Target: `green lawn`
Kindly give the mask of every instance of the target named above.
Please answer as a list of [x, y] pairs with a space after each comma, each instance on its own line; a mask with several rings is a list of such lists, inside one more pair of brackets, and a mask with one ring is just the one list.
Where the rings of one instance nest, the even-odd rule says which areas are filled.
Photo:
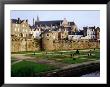
[[[88, 55], [89, 51], [87, 51], [79, 50], [79, 53], [81, 54], [76, 55], [76, 54], [72, 57], [71, 58], [71, 54], [73, 54], [77, 51], [73, 50], [74, 51], [61, 52], [57, 51], [53, 52], [47, 52], [47, 55], [46, 53], [36, 54], [35, 55], [31, 54], [26, 54], [26, 56], [32, 56], [38, 58], [44, 58], [50, 60], [54, 60], [65, 63], [79, 63], [87, 61], [100, 59], [100, 49], [97, 49], [93, 50], [92, 48], [91, 53], [93, 55], [89, 56]], [[75, 57], [75, 61], [74, 59]]]
[[[27, 54], [26, 55], [26, 56], [30, 56], [38, 58], [67, 58], [72, 56], [70, 55], [75, 53], [75, 50], [71, 51], [63, 52], [58, 51], [56, 52], [46, 52], [48, 53], [44, 52], [40, 52], [38, 53], [36, 52], [35, 56], [33, 53]], [[98, 49], [94, 50], [96, 51], [92, 50], [91, 49], [91, 53], [94, 54], [95, 54], [96, 57], [100, 57], [100, 50]], [[78, 55], [88, 55], [89, 51], [85, 51], [87, 52], [80, 50], [79, 51], [80, 54]]]
[[[36, 58], [36, 59], [39, 58], [43, 58], [49, 60], [56, 60], [54, 61], [63, 63], [72, 64], [80, 63], [84, 62], [89, 61], [99, 60], [100, 58], [100, 49], [97, 49], [93, 50], [92, 48], [91, 53], [93, 55], [89, 56], [88, 55], [89, 51], [87, 51], [79, 50], [79, 53], [81, 54], [74, 54], [76, 51], [77, 50], [69, 51], [61, 51], [63, 52], [59, 51], [47, 52], [47, 53], [43, 51], [42, 52], [38, 51], [40, 52], [36, 52], [35, 56], [33, 52], [19, 52], [25, 54], [27, 56], [37, 57]], [[24, 60], [15, 64], [11, 65], [11, 76], [14, 77], [26, 77], [39, 76], [40, 73], [43, 73], [57, 69], [59, 69], [54, 66], [52, 66], [45, 64], [40, 64], [33, 62]], [[11, 63], [15, 62], [16, 60], [17, 62], [17, 59], [12, 57], [11, 59]], [[75, 55], [73, 56], [71, 56], [72, 53], [73, 54]]]
[[43, 64], [38, 64], [34, 62], [26, 61], [22, 61], [20, 62], [15, 64], [11, 66], [11, 76], [14, 77], [24, 77], [35, 76], [41, 73], [42, 72], [50, 71], [56, 69], [55, 67], [49, 65]]
[[62, 60], [62, 62], [72, 64], [80, 63], [88, 61], [88, 59], [83, 59], [77, 58], [73, 59], [75, 58], [64, 58], [66, 59]]

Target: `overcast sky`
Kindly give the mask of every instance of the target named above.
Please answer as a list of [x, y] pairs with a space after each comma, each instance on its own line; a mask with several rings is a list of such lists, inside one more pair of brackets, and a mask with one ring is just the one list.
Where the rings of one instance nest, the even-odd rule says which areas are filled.
[[72, 21], [70, 22], [74, 21], [76, 25], [77, 25], [79, 29], [82, 29], [82, 27], [87, 26], [93, 26], [100, 27], [100, 11], [25, 11], [21, 10], [23, 11], [11, 11], [11, 19], [17, 19], [18, 17], [22, 20], [28, 19], [30, 25], [31, 24], [32, 26], [33, 22], [33, 17], [36, 21], [37, 17], [38, 16], [39, 16], [39, 20], [42, 21], [57, 20], [63, 20], [65, 17], [67, 20], [68, 21]]

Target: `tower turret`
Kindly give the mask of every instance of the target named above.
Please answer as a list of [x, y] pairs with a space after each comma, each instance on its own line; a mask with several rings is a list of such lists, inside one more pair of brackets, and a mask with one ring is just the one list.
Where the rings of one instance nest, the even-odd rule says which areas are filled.
[[46, 32], [45, 31], [42, 35], [42, 46], [44, 50], [54, 50], [53, 42], [54, 38], [53, 33], [50, 31]]

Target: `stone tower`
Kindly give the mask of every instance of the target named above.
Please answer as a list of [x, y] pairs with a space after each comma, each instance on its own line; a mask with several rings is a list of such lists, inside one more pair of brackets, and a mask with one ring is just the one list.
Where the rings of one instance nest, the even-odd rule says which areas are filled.
[[68, 21], [66, 19], [65, 17], [62, 23], [63, 28], [64, 27], [68, 27]]
[[52, 32], [50, 31], [46, 32], [45, 31], [42, 35], [42, 46], [43, 50], [47, 51], [52, 50], [54, 50], [53, 41], [54, 41], [54, 37]]

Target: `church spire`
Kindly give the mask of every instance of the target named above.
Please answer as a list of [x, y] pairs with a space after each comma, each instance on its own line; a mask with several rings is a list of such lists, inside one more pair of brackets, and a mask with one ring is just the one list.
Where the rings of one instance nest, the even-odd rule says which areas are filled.
[[33, 17], [33, 19], [33, 27], [35, 22], [34, 19]]
[[37, 18], [37, 22], [39, 22], [40, 21], [38, 15]]

